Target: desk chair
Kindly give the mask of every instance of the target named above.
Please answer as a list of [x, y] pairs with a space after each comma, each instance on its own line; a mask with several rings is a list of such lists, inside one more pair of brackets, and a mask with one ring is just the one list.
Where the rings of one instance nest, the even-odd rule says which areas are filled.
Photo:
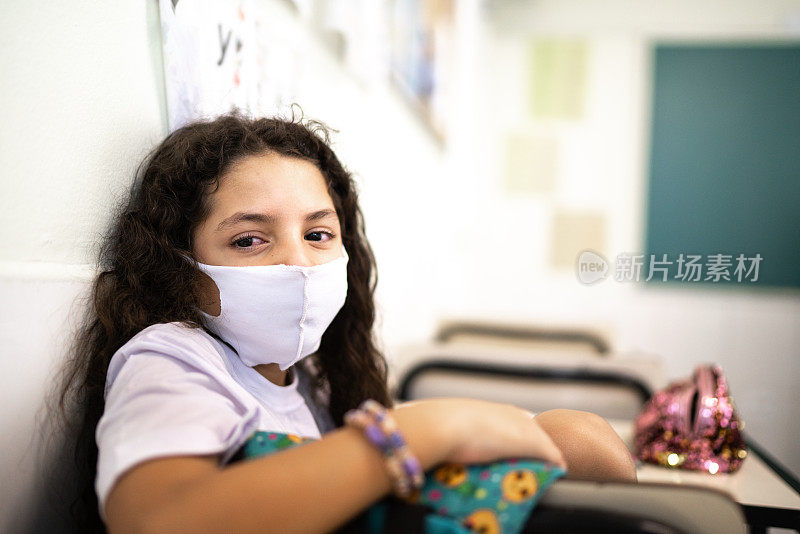
[[602, 357], [610, 355], [610, 346], [604, 337], [597, 332], [580, 328], [546, 327], [523, 324], [508, 324], [479, 321], [452, 320], [441, 323], [435, 335], [435, 341], [439, 344], [475, 344], [527, 348], [533, 351], [556, 353], [564, 351]]
[[635, 417], [651, 393], [650, 387], [638, 377], [620, 372], [586, 367], [552, 367], [544, 365], [489, 365], [461, 360], [431, 360], [417, 364], [406, 372], [400, 382], [397, 396], [401, 401], [431, 397], [470, 397], [511, 403], [537, 413], [553, 408], [568, 408], [593, 412], [607, 418], [629, 419]]
[[646, 358], [596, 357], [583, 354], [559, 354], [534, 352], [524, 347], [502, 347], [485, 344], [477, 345], [458, 345], [447, 343], [434, 343], [406, 347], [397, 354], [397, 360], [407, 363], [399, 371], [395, 394], [401, 401], [433, 397], [471, 397], [515, 404], [536, 413], [555, 408], [567, 408], [594, 412], [606, 418], [617, 419], [633, 419], [654, 390], [662, 385], [663, 370], [659, 361]]
[[747, 532], [745, 518], [740, 507], [727, 494], [713, 489], [653, 483], [640, 483], [596, 482], [569, 480], [560, 480], [545, 493], [526, 524], [526, 532], [545, 534], [558, 532], [583, 533], [611, 532], [630, 533], [743, 534]]

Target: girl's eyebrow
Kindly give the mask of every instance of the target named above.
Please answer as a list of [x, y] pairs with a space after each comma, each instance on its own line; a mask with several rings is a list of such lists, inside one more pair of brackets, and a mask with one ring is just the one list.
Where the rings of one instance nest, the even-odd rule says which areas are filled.
[[[277, 220], [276, 216], [269, 214], [250, 212], [238, 212], [220, 222], [216, 230], [219, 231], [242, 222], [254, 222], [268, 224], [274, 224]], [[311, 222], [330, 217], [337, 218], [336, 211], [329, 209], [317, 210], [306, 215], [305, 222]]]

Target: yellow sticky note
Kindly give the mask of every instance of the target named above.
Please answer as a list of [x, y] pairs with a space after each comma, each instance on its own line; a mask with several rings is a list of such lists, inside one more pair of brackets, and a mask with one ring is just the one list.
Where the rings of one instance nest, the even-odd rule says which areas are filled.
[[533, 117], [578, 119], [584, 115], [585, 99], [587, 80], [588, 47], [585, 41], [577, 39], [555, 38], [536, 38], [530, 44], [530, 110]]
[[506, 188], [509, 193], [549, 193], [555, 189], [558, 167], [557, 155], [558, 151], [558, 144], [556, 139], [552, 137], [521, 134], [512, 134], [508, 136], [506, 150]]
[[605, 251], [606, 228], [606, 218], [602, 215], [592, 213], [557, 211], [554, 215], [551, 249], [551, 264], [554, 269], [574, 269], [577, 256], [586, 249], [602, 253]]

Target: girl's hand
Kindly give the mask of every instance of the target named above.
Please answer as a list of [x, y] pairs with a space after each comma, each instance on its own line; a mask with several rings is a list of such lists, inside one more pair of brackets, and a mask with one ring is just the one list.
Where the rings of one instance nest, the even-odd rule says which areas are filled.
[[402, 428], [404, 420], [412, 419], [429, 427], [430, 436], [441, 443], [439, 462], [474, 463], [484, 463], [506, 458], [534, 458], [551, 462], [566, 469], [566, 461], [561, 451], [528, 411], [512, 405], [465, 398], [448, 398], [413, 401], [396, 406], [393, 412]]

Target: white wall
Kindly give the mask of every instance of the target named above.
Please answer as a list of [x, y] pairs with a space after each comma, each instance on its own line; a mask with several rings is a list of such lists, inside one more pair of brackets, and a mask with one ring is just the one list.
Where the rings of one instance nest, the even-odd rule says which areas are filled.
[[123, 192], [136, 165], [151, 145], [165, 134], [162, 79], [158, 41], [159, 29], [153, 2], [129, 3], [113, 7], [103, 2], [84, 2], [78, 7], [64, 3], [5, 2], [0, 21], [3, 41], [2, 76], [3, 127], [0, 131], [0, 160], [4, 164], [0, 193], [0, 257], [1, 261], [83, 264], [92, 262], [91, 249], [117, 195]]
[[[128, 187], [138, 161], [166, 131], [157, 12], [154, 2], [40, 2], [8, 1], [0, 10], [0, 101], [3, 105], [0, 132], [0, 375], [0, 532], [24, 532], [24, 523], [35, 516], [20, 513], [27, 505], [42, 506], [32, 492], [41, 490], [44, 460], [38, 457], [35, 417], [56, 366], [63, 360], [68, 329], [64, 328], [75, 298], [85, 288], [98, 236], [103, 233], [112, 208]], [[53, 531], [52, 515], [41, 509], [36, 529], [40, 531]]]

